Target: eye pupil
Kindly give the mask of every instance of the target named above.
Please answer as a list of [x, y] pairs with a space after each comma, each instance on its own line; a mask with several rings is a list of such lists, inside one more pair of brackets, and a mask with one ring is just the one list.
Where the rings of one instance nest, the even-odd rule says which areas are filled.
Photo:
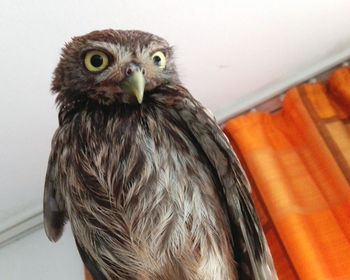
[[103, 58], [99, 55], [96, 54], [92, 56], [90, 62], [91, 60], [91, 65], [92, 65], [97, 68], [101, 66], [103, 63]]
[[156, 55], [153, 57], [153, 60], [156, 65], [160, 65], [161, 61], [161, 60], [160, 56]]

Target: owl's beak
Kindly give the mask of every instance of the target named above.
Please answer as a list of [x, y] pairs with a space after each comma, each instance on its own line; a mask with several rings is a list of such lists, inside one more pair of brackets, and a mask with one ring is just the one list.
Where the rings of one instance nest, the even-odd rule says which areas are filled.
[[130, 94], [134, 95], [136, 98], [139, 104], [141, 104], [143, 100], [145, 84], [145, 79], [143, 73], [143, 69], [138, 66], [134, 65], [130, 65], [127, 69], [126, 71], [126, 75], [127, 77], [123, 84], [123, 89]]

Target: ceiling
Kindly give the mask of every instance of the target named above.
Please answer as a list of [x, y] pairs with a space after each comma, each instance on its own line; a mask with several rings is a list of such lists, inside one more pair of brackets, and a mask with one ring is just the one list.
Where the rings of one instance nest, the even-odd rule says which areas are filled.
[[252, 98], [265, 88], [306, 70], [329, 58], [350, 50], [350, 0], [297, 0], [289, 1], [259, 0], [235, 1], [231, 0], [203, 1], [142, 1], [138, 0], [102, 1], [88, 1], [66, 0], [54, 1], [36, 0], [28, 1], [2, 0], [0, 12], [0, 60], [1, 64], [0, 81], [1, 86], [0, 113], [0, 176], [1, 180], [0, 211], [0, 225], [17, 215], [41, 204], [44, 179], [51, 138], [57, 126], [57, 112], [49, 89], [53, 70], [59, 58], [60, 49], [72, 36], [86, 33], [93, 30], [109, 28], [122, 29], [138, 29], [155, 33], [165, 38], [175, 47], [181, 79], [193, 95], [217, 114], [239, 105]]

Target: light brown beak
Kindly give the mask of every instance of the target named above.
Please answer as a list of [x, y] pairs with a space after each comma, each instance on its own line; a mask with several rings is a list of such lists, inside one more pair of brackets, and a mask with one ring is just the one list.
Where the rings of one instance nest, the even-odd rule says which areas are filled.
[[140, 69], [140, 67], [132, 65], [133, 67], [134, 68], [130, 68], [126, 71], [130, 70], [131, 71], [127, 72], [127, 77], [125, 81], [122, 86], [123, 89], [129, 93], [135, 96], [139, 104], [141, 104], [143, 100], [145, 85], [145, 80], [142, 69]]

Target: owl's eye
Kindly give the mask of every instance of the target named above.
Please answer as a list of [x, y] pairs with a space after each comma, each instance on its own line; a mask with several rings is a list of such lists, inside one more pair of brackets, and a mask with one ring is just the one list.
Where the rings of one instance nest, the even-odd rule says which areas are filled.
[[103, 52], [98, 50], [93, 50], [87, 52], [84, 59], [85, 67], [91, 72], [95, 73], [100, 72], [107, 68], [109, 64], [109, 60], [107, 55]]
[[161, 69], [164, 69], [166, 65], [166, 58], [163, 52], [159, 51], [155, 52], [152, 56], [153, 63]]

